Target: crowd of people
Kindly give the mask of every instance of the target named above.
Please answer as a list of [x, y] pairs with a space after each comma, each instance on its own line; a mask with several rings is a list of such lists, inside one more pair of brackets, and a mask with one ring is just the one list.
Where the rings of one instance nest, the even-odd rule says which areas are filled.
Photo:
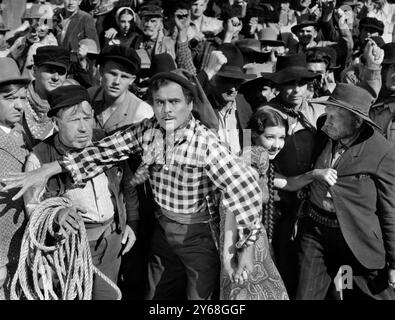
[[[254, 300], [395, 299], [395, 4], [384, 0], [61, 0], [27, 2], [20, 25], [15, 31], [0, 23], [0, 196], [0, 299], [10, 299], [15, 285], [22, 243], [28, 236], [29, 218], [43, 208], [49, 199], [66, 198], [73, 205], [59, 208], [51, 221], [53, 232], [40, 236], [51, 244], [62, 243], [84, 225], [93, 265], [119, 287], [125, 300], [176, 300], [193, 299]], [[93, 300], [117, 299], [116, 291], [102, 278], [94, 274], [92, 292]], [[65, 287], [54, 274], [52, 283], [34, 282], [34, 289], [51, 286], [52, 292], [61, 292]], [[38, 264], [30, 257], [31, 269]], [[29, 299], [20, 291], [18, 299]]]

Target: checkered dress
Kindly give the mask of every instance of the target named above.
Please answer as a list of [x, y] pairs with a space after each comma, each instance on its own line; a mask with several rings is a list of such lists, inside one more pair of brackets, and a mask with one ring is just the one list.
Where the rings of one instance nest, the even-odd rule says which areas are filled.
[[[118, 161], [126, 160], [130, 155], [138, 153], [145, 158], [155, 158], [155, 163], [160, 165], [150, 174], [150, 181], [156, 202], [164, 209], [180, 215], [188, 215], [200, 212], [207, 209], [206, 197], [215, 190], [220, 190], [222, 194], [222, 204], [226, 210], [234, 214], [238, 225], [239, 235], [238, 247], [247, 246], [255, 242], [260, 231], [260, 214], [262, 203], [259, 186], [252, 172], [237, 157], [233, 155], [214, 133], [193, 118], [183, 129], [177, 130], [175, 136], [167, 137], [164, 144], [164, 134], [155, 118], [152, 117], [104, 139], [80, 152], [72, 153], [60, 161], [60, 165], [70, 172], [76, 183], [84, 183]], [[156, 155], [148, 157], [148, 153], [156, 153]]]

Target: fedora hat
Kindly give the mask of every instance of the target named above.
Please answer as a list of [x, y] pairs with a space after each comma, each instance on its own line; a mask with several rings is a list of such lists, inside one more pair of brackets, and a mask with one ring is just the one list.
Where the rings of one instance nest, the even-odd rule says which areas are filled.
[[382, 48], [384, 51], [384, 59], [382, 63], [383, 64], [395, 64], [395, 43], [393, 42], [392, 42], [384, 45]]
[[270, 58], [270, 54], [263, 52], [261, 52], [261, 43], [259, 40], [255, 39], [243, 39], [235, 42], [235, 44], [240, 50], [244, 58], [244, 64], [253, 63], [262, 63], [266, 62]]
[[235, 44], [225, 43], [219, 46], [218, 50], [222, 51], [227, 59], [227, 63], [224, 65], [222, 67], [217, 74], [217, 76], [228, 78], [244, 80], [252, 79], [256, 77], [255, 75], [251, 74], [248, 75], [243, 72], [244, 60], [243, 55], [240, 50]]
[[276, 72], [266, 76], [274, 83], [279, 85], [288, 83], [296, 81], [307, 80], [312, 80], [320, 77], [321, 75], [313, 73], [307, 69], [306, 54], [293, 54], [291, 55], [283, 56], [279, 56], [277, 61], [276, 68]]
[[299, 30], [306, 27], [312, 26], [318, 29], [319, 25], [318, 23], [314, 21], [310, 21], [306, 20], [296, 25], [291, 28], [292, 33], [294, 33], [296, 35]]
[[382, 129], [370, 119], [369, 115], [369, 111], [372, 104], [372, 97], [370, 93], [362, 87], [351, 84], [338, 83], [335, 88], [333, 92], [327, 100], [320, 103], [325, 105], [341, 107], [357, 115], [369, 124], [374, 127], [381, 131]]
[[257, 91], [261, 91], [263, 86], [275, 87], [274, 86], [276, 85], [267, 77], [272, 73], [266, 72], [262, 72], [259, 77], [256, 78], [249, 81], [244, 82], [240, 87], [239, 90], [240, 93], [246, 96]]
[[6, 57], [2, 58], [0, 58], [0, 85], [5, 85], [9, 84], [16, 83], [26, 84], [30, 82], [30, 79], [26, 77], [21, 76], [21, 74], [17, 65], [14, 59]]
[[279, 36], [279, 32], [275, 29], [271, 28], [264, 28], [259, 32], [258, 36], [258, 40], [259, 39], [262, 45], [267, 45], [275, 47], [281, 46], [285, 46], [284, 42], [280, 40], [278, 40]]

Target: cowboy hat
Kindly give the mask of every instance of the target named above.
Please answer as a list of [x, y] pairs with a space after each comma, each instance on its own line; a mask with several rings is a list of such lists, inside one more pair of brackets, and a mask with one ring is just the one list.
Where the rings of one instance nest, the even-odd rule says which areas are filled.
[[0, 58], [0, 85], [5, 85], [13, 83], [17, 83], [26, 84], [30, 82], [30, 79], [26, 77], [21, 76], [21, 74], [17, 65], [14, 59], [6, 57], [2, 58]]
[[250, 74], [248, 75], [243, 72], [244, 60], [243, 56], [239, 48], [232, 44], [228, 43], [224, 43], [217, 49], [223, 52], [227, 59], [227, 63], [224, 65], [222, 67], [217, 74], [217, 76], [228, 78], [244, 80], [252, 79], [257, 76]]
[[369, 111], [372, 104], [372, 97], [370, 93], [362, 87], [351, 84], [338, 83], [335, 88], [333, 92], [327, 100], [320, 103], [324, 105], [340, 107], [349, 111], [357, 115], [369, 124], [377, 129], [382, 130], [369, 116]]
[[272, 28], [264, 28], [259, 32], [258, 37], [262, 45], [262, 46], [266, 45], [274, 47], [285, 46], [284, 42], [280, 40], [278, 40], [279, 35], [278, 31]]
[[315, 27], [317, 30], [319, 25], [317, 22], [313, 21], [304, 21], [296, 25], [291, 28], [292, 33], [294, 33], [296, 35], [299, 30], [300, 29], [311, 26]]
[[320, 77], [321, 75], [313, 73], [307, 69], [306, 56], [303, 54], [293, 54], [291, 55], [283, 56], [279, 56], [277, 61], [276, 68], [276, 72], [272, 74], [267, 75], [268, 79], [275, 83], [279, 85], [303, 80], [313, 80]]

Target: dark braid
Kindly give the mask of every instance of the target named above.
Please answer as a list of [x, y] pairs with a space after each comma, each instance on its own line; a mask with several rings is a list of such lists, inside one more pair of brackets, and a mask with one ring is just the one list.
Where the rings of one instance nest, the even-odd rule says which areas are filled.
[[264, 219], [263, 223], [265, 227], [269, 241], [270, 242], [272, 241], [274, 230], [274, 225], [275, 221], [274, 214], [274, 166], [272, 162], [269, 163], [268, 178], [268, 182], [269, 198], [268, 202], [265, 206], [264, 211]]

